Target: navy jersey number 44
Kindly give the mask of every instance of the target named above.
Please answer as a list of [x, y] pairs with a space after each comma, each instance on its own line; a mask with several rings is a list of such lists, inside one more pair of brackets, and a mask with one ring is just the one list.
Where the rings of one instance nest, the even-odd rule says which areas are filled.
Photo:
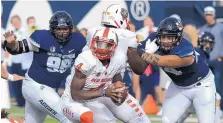
[[49, 86], [53, 88], [58, 88], [62, 81], [63, 80], [69, 75], [71, 70], [70, 68], [73, 66], [75, 58], [82, 52], [82, 50], [86, 43], [86, 39], [83, 37], [81, 33], [72, 33], [72, 37], [69, 42], [65, 45], [60, 45], [54, 38], [48, 30], [36, 30], [30, 37], [32, 40], [32, 44], [36, 44], [39, 48], [39, 52], [34, 52], [33, 61], [31, 66], [28, 71], [28, 75], [34, 80], [39, 83], [42, 84]]
[[[182, 42], [167, 54], [162, 54], [162, 53], [158, 51], [159, 54], [162, 55], [176, 55], [180, 57], [194, 56], [194, 61], [191, 65], [184, 67], [175, 68], [163, 67], [162, 68], [165, 72], [172, 80], [176, 85], [183, 86], [188, 86], [198, 82], [199, 81], [205, 77], [206, 77], [209, 72], [209, 68], [207, 64], [205, 59], [203, 58], [203, 54], [201, 54], [194, 49], [192, 45], [188, 40], [184, 39], [182, 39]], [[148, 39], [152, 40], [156, 38], [157, 37], [156, 33], [152, 33], [148, 38], [146, 41], [144, 41], [140, 43], [142, 44], [137, 47], [139, 48], [143, 48], [144, 50], [146, 42]]]

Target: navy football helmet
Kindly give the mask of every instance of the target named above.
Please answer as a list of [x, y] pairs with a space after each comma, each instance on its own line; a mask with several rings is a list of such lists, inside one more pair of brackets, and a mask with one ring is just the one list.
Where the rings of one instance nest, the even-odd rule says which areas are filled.
[[209, 53], [212, 51], [215, 43], [215, 39], [213, 35], [209, 32], [202, 32], [199, 36], [198, 41], [198, 45], [204, 52]]
[[[175, 46], [179, 45], [181, 41], [183, 36], [182, 37], [183, 30], [183, 26], [180, 20], [177, 19], [172, 17], [166, 17], [165, 19], [161, 21], [158, 27], [157, 34], [158, 42], [157, 42], [160, 47], [160, 50], [165, 53], [167, 53], [171, 51]], [[162, 36], [173, 37], [174, 37], [174, 40], [171, 42], [161, 42], [161, 37], [164, 37]]]
[[54, 13], [49, 22], [50, 26], [50, 31], [53, 36], [59, 44], [64, 45], [69, 41], [72, 35], [72, 31], [74, 24], [73, 26], [73, 21], [71, 15], [70, 16], [67, 12], [63, 11], [58, 11]]

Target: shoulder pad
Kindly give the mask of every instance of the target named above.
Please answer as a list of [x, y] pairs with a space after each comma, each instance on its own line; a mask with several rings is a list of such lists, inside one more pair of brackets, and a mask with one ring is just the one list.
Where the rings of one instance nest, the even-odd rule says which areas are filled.
[[190, 56], [194, 55], [194, 50], [193, 46], [188, 40], [184, 39], [181, 40], [183, 41], [170, 52], [170, 56], [171, 54], [174, 55], [178, 55], [179, 57], [183, 57]]
[[51, 45], [51, 40], [50, 40], [51, 38], [49, 34], [49, 31], [47, 30], [35, 30], [31, 35], [31, 37], [30, 35], [31, 40], [30, 42], [35, 46], [42, 49], [49, 50], [49, 47], [51, 47], [47, 45]]
[[96, 60], [94, 56], [92, 54], [90, 50], [85, 50], [87, 51], [84, 51], [80, 54], [78, 56], [75, 61], [75, 68], [82, 72], [83, 74], [88, 75], [95, 66], [96, 64]]

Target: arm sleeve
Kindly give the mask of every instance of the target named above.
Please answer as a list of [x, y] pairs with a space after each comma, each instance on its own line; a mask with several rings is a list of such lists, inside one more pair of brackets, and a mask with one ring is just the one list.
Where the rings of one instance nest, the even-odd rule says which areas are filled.
[[28, 38], [25, 38], [19, 41], [16, 42], [18, 42], [17, 49], [14, 51], [12, 51], [12, 49], [7, 47], [7, 43], [6, 40], [3, 44], [3, 49], [6, 49], [10, 54], [14, 55], [28, 52], [34, 52], [32, 51], [39, 52], [39, 48], [38, 45], [36, 45], [32, 43], [32, 39], [31, 39], [27, 37]]

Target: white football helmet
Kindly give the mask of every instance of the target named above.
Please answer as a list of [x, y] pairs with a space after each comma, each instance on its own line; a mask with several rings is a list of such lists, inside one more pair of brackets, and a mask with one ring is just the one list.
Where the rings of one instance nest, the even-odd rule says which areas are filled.
[[110, 59], [113, 55], [115, 51], [116, 47], [118, 43], [118, 38], [116, 33], [112, 30], [108, 28], [102, 28], [104, 29], [97, 30], [93, 37], [90, 45], [90, 49], [92, 50], [93, 55], [97, 57], [97, 58], [101, 60]]
[[109, 6], [102, 14], [102, 19], [101, 23], [103, 26], [106, 25], [116, 27], [116, 28], [127, 29], [129, 30], [129, 23], [130, 23], [127, 9], [126, 9], [122, 7], [120, 6], [122, 5], [117, 4], [113, 4]]

